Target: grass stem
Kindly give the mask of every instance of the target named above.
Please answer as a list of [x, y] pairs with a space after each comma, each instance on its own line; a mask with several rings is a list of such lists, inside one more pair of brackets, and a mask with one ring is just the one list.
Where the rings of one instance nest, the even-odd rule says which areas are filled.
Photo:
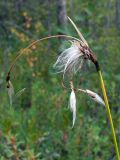
[[107, 112], [109, 120], [109, 121], [111, 127], [113, 140], [114, 142], [115, 150], [117, 158], [117, 160], [120, 160], [120, 156], [117, 142], [115, 131], [114, 127], [111, 113], [108, 100], [105, 87], [104, 84], [104, 83], [101, 71], [99, 69], [98, 73], [99, 77], [102, 90], [105, 102]]

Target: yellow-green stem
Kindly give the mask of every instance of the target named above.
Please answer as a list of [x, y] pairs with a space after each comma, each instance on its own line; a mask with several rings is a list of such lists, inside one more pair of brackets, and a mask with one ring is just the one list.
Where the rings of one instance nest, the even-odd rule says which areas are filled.
[[98, 72], [101, 86], [104, 98], [105, 103], [108, 116], [110, 125], [111, 127], [113, 139], [116, 153], [117, 159], [118, 160], [120, 160], [120, 156], [117, 142], [115, 131], [114, 127], [111, 113], [109, 105], [107, 96], [104, 84], [104, 81], [103, 80], [101, 71], [99, 70]]

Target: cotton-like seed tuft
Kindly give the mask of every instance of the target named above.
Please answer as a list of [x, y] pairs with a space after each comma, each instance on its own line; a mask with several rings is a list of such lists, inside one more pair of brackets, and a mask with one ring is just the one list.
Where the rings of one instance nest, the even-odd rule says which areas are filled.
[[105, 102], [103, 100], [99, 95], [94, 92], [90, 90], [86, 90], [86, 92], [92, 99], [100, 104], [104, 105], [105, 107]]
[[72, 127], [73, 128], [75, 123], [76, 117], [76, 96], [74, 91], [72, 89], [71, 95], [70, 93], [69, 105], [70, 109], [73, 114], [73, 118]]
[[78, 42], [74, 41], [72, 41], [72, 46], [69, 48], [65, 50], [59, 55], [57, 60], [55, 64], [54, 63], [54, 68], [56, 69], [58, 73], [62, 73], [61, 72], [63, 73], [63, 78], [64, 76], [64, 75], [68, 73], [68, 74], [72, 75], [76, 73], [76, 72], [80, 70], [84, 62], [84, 56], [80, 49], [80, 46]]
[[10, 80], [9, 80], [7, 85], [7, 89], [10, 102], [10, 105], [12, 105], [13, 98], [14, 92], [14, 88]]

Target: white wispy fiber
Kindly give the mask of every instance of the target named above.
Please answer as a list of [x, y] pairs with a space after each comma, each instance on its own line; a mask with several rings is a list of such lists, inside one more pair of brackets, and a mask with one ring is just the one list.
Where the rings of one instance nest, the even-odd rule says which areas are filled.
[[75, 123], [76, 117], [76, 98], [74, 90], [72, 90], [70, 95], [69, 104], [70, 109], [73, 115], [72, 128], [73, 128]]
[[10, 80], [9, 80], [7, 85], [7, 89], [10, 102], [10, 105], [12, 105], [13, 98], [14, 92], [14, 88]]
[[100, 104], [104, 105], [105, 107], [105, 102], [103, 100], [99, 95], [94, 92], [90, 90], [86, 90], [86, 92], [92, 99]]
[[21, 96], [21, 94], [23, 94], [26, 89], [27, 88], [24, 88], [22, 89], [15, 94], [15, 98], [19, 98], [17, 97]]
[[59, 56], [55, 64], [54, 63], [54, 68], [56, 69], [58, 73], [63, 72], [63, 76], [66, 74], [64, 73], [68, 73], [72, 74], [77, 72], [82, 66], [84, 61], [83, 54], [80, 49], [80, 45], [79, 42], [75, 41], [72, 41], [72, 46], [69, 48], [63, 51]]

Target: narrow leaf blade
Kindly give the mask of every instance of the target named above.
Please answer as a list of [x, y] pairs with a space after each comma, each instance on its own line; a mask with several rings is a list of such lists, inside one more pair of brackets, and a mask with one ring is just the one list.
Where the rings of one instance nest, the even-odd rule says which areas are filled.
[[69, 16], [67, 16], [69, 20], [77, 32], [81, 39], [84, 44], [86, 44], [86, 46], [89, 46], [87, 42], [78, 28]]

